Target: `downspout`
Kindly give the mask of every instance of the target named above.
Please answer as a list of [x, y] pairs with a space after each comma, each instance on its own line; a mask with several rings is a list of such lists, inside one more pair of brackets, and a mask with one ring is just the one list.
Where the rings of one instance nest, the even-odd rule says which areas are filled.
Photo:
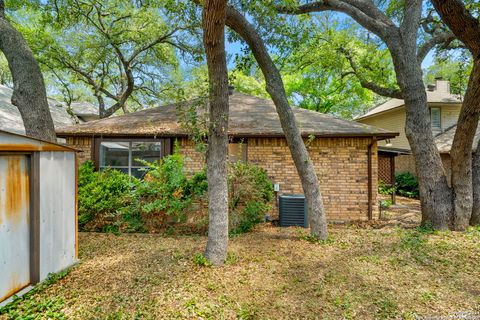
[[377, 137], [373, 137], [371, 142], [368, 146], [367, 155], [367, 161], [368, 189], [368, 220], [372, 220], [373, 218], [373, 206], [372, 202], [373, 196], [373, 179], [372, 175], [373, 171], [372, 164], [372, 148], [377, 141]]

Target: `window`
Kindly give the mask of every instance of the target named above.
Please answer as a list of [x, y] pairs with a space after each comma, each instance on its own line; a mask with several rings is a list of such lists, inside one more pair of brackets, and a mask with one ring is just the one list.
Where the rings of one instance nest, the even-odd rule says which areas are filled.
[[431, 124], [432, 129], [437, 130], [441, 130], [441, 109], [439, 108], [430, 108]]
[[170, 143], [169, 139], [152, 139], [148, 140], [134, 139], [101, 139], [98, 148], [99, 153], [98, 158], [98, 166], [100, 170], [110, 167], [141, 179], [145, 173], [144, 169], [148, 167], [141, 161], [152, 162], [157, 161], [170, 152]]

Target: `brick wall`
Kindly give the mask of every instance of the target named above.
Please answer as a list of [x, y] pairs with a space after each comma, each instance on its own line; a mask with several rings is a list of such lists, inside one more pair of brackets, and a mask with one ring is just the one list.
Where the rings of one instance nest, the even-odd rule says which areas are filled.
[[[308, 148], [319, 178], [327, 216], [330, 221], [366, 220], [368, 216], [368, 201], [367, 148], [371, 141], [369, 138], [318, 138], [309, 143]], [[281, 138], [249, 138], [247, 142], [247, 160], [265, 169], [273, 183], [280, 183], [280, 193], [304, 193], [285, 139]], [[195, 150], [194, 143], [185, 138], [179, 139], [180, 152], [185, 158], [185, 168], [188, 173], [200, 171], [205, 165], [205, 155]], [[85, 152], [78, 154], [81, 162], [91, 158], [91, 137], [72, 137], [67, 139], [67, 143]], [[372, 148], [373, 215], [375, 219], [378, 215], [377, 190], [378, 163], [377, 156], [377, 145]], [[274, 204], [274, 215], [278, 213]]]
[[[350, 220], [366, 220], [368, 216], [368, 182], [367, 149], [371, 140], [367, 138], [318, 138], [309, 144], [309, 152], [321, 184], [321, 188], [328, 219], [343, 221]], [[280, 193], [304, 193], [285, 139], [281, 138], [256, 138], [248, 140], [248, 160], [266, 169], [273, 182], [280, 184]], [[372, 151], [373, 200], [374, 218], [377, 210], [377, 150], [375, 145]]]
[[200, 171], [205, 167], [206, 163], [205, 155], [203, 153], [199, 152], [195, 149], [195, 143], [190, 140], [186, 138], [182, 138], [178, 140], [180, 152], [184, 157], [184, 161], [185, 169], [188, 174], [194, 173]]
[[92, 160], [92, 150], [93, 138], [89, 137], [66, 137], [66, 142], [68, 145], [81, 151], [77, 153], [77, 158], [80, 164], [88, 160]]

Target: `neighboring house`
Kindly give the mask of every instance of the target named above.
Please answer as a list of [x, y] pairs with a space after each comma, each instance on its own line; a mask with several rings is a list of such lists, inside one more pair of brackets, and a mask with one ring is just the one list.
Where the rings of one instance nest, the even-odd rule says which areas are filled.
[[[68, 111], [66, 106], [60, 102], [53, 99], [48, 99], [51, 114], [56, 128], [63, 126], [86, 122], [93, 119], [98, 119], [98, 109], [91, 104], [77, 103], [72, 104], [73, 113]], [[0, 85], [0, 130], [6, 131], [19, 134], [25, 134], [25, 130], [22, 119], [17, 107], [11, 103], [11, 98], [13, 93], [12, 89], [2, 85]]]
[[[344, 221], [349, 220], [366, 220], [374, 217], [377, 209], [377, 141], [393, 138], [399, 134], [371, 126], [335, 118], [331, 116], [308, 110], [295, 108], [294, 112], [300, 129], [304, 137], [319, 178], [328, 218], [332, 220]], [[190, 102], [147, 109], [128, 114], [57, 129], [58, 136], [65, 138], [68, 144], [85, 152], [79, 154], [80, 161], [93, 160], [97, 168], [111, 167], [140, 177], [142, 165], [134, 160], [138, 158], [153, 161], [172, 153], [174, 141], [178, 141], [179, 152], [185, 156], [185, 168], [190, 173], [201, 170], [206, 166], [204, 154], [196, 151], [195, 144], [189, 137], [191, 132], [184, 124], [184, 115], [193, 110]], [[284, 136], [274, 104], [270, 101], [235, 92], [230, 96], [229, 133], [230, 138], [229, 151], [229, 161], [248, 161], [265, 169], [273, 182], [279, 186], [279, 193], [292, 194], [303, 193], [300, 181]], [[205, 108], [201, 106], [202, 111], [195, 111], [200, 120], [206, 114]]]
[[[355, 119], [358, 122], [382, 128], [388, 130], [401, 133], [398, 137], [379, 142], [379, 149], [383, 151], [383, 156], [379, 154], [379, 166], [386, 167], [385, 162], [393, 160], [395, 155], [399, 155], [395, 161], [393, 172], [402, 172], [407, 171], [415, 173], [415, 168], [412, 155], [408, 155], [410, 152], [410, 146], [405, 134], [405, 126], [406, 114], [404, 101], [400, 99], [392, 99], [374, 108], [363, 115]], [[435, 85], [429, 85], [427, 89], [427, 99], [430, 112], [432, 130], [437, 139], [450, 130], [456, 125], [462, 104], [461, 98], [457, 95], [451, 94], [449, 82], [438, 78]], [[454, 135], [448, 135], [452, 140]], [[386, 179], [392, 179], [392, 177]]]

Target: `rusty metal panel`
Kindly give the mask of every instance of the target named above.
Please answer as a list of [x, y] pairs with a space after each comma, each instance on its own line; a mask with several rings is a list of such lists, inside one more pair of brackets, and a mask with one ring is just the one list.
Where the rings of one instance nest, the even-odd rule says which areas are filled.
[[0, 155], [0, 301], [4, 300], [30, 284], [30, 225], [29, 220], [30, 200], [29, 161], [27, 156], [23, 155]]
[[3, 131], [0, 130], [0, 151], [26, 151], [30, 152], [37, 151], [66, 151], [70, 150], [75, 151], [72, 148], [55, 143], [40, 140], [25, 136]]
[[75, 178], [75, 152], [42, 152], [40, 155], [40, 280], [45, 279], [49, 273], [61, 271], [75, 262], [76, 221], [75, 200], [76, 181]]

